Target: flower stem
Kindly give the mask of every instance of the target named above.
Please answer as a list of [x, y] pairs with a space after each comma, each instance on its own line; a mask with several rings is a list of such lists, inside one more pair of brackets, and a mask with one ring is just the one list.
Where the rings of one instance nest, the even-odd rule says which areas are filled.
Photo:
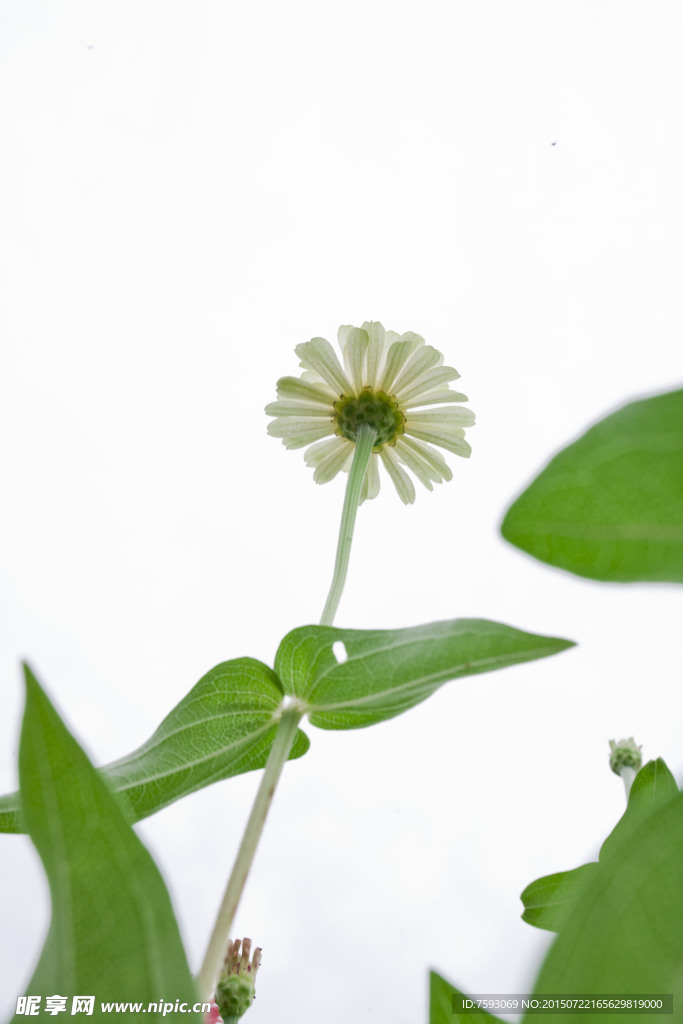
[[351, 545], [362, 485], [372, 453], [377, 435], [376, 430], [368, 424], [361, 424], [357, 434], [353, 460], [349, 474], [342, 513], [336, 557], [332, 583], [319, 625], [332, 625], [344, 587], [348, 569]]
[[263, 828], [277, 783], [294, 741], [303, 712], [300, 707], [292, 706], [285, 708], [279, 721], [276, 733], [254, 803], [245, 830], [197, 979], [198, 996], [205, 1001], [211, 998], [217, 977], [224, 962], [227, 952], [232, 924]]
[[622, 779], [624, 785], [626, 801], [628, 806], [631, 787], [636, 776], [636, 769], [629, 766], [625, 766], [620, 769], [619, 774]]

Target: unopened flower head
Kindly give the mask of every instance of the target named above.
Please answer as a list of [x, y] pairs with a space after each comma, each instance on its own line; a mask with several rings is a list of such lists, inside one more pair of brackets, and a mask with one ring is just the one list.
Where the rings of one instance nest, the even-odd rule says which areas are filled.
[[639, 771], [642, 765], [642, 746], [638, 746], [635, 742], [634, 737], [617, 741], [609, 740], [610, 752], [610, 767], [615, 774], [621, 774], [623, 768], [628, 768], [636, 772]]
[[450, 389], [449, 384], [460, 376], [454, 368], [443, 365], [443, 355], [416, 334], [386, 331], [380, 322], [365, 322], [361, 328], [341, 326], [337, 336], [343, 359], [343, 367], [329, 342], [319, 337], [295, 347], [304, 373], [299, 377], [282, 377], [277, 384], [277, 400], [266, 407], [266, 414], [276, 417], [268, 426], [269, 435], [281, 438], [286, 448], [308, 447], [304, 461], [314, 469], [314, 481], [323, 484], [351, 466], [357, 433], [364, 423], [376, 430], [375, 443], [363, 484], [360, 502], [377, 496], [380, 486], [378, 465], [381, 460], [404, 504], [414, 502], [415, 489], [406, 468], [430, 491], [436, 483], [453, 478], [450, 469], [435, 445], [463, 457], [470, 456], [470, 445], [464, 440], [465, 428], [474, 424], [474, 413], [458, 404], [467, 401], [466, 396]]
[[261, 961], [261, 949], [257, 947], [251, 957], [251, 940], [246, 937], [241, 943], [243, 949], [240, 953], [240, 940], [230, 941], [224, 967], [216, 986], [215, 1000], [224, 1022], [237, 1020], [249, 1009], [255, 996], [255, 981]]

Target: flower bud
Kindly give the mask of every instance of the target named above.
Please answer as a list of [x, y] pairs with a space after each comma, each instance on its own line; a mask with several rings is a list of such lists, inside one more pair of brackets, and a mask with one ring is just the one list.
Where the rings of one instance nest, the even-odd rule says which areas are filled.
[[630, 768], [636, 773], [642, 765], [641, 747], [636, 745], [634, 738], [632, 737], [628, 739], [623, 739], [618, 742], [611, 740], [609, 742], [611, 752], [610, 759], [610, 767], [615, 774], [621, 775], [623, 768]]
[[251, 939], [245, 938], [242, 942], [242, 950], [240, 954], [240, 940], [230, 941], [224, 967], [216, 987], [215, 1000], [223, 1020], [227, 1024], [238, 1020], [250, 1007], [255, 996], [255, 980], [261, 960], [261, 949], [257, 947], [251, 957]]

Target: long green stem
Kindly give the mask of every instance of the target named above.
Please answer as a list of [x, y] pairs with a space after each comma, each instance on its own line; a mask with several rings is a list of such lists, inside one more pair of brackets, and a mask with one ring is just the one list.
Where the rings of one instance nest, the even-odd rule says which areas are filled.
[[[197, 980], [198, 993], [201, 999], [210, 999], [227, 952], [233, 921], [264, 825], [277, 783], [294, 741], [299, 723], [303, 714], [301, 708], [292, 706], [283, 711], [255, 800], [222, 901]], [[376, 430], [368, 424], [362, 424], [358, 431], [352, 465], [349, 474], [343, 507], [332, 583], [321, 620], [321, 625], [332, 625], [347, 576], [351, 546], [361, 490], [377, 435]]]
[[376, 430], [368, 424], [364, 424], [358, 429], [353, 460], [349, 474], [342, 513], [336, 557], [332, 582], [321, 620], [320, 625], [332, 625], [344, 587], [348, 570], [351, 545], [362, 485], [372, 453], [377, 435]]
[[226, 955], [233, 921], [264, 825], [277, 783], [294, 741], [303, 712], [299, 707], [291, 706], [283, 711], [255, 800], [224, 895], [197, 980], [198, 995], [202, 999], [210, 999], [219, 973]]

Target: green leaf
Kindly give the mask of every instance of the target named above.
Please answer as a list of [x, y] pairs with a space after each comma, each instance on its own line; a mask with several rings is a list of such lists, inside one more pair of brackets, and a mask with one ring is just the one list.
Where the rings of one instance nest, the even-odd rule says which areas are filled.
[[533, 926], [551, 931], [559, 931], [568, 913], [572, 908], [587, 879], [597, 867], [597, 863], [589, 863], [574, 869], [542, 877], [531, 883], [520, 896], [525, 908], [522, 919]]
[[[349, 630], [318, 626], [301, 627], [288, 634], [281, 643], [276, 656], [275, 667], [286, 693], [304, 700], [308, 706], [311, 723], [321, 728], [334, 729], [360, 728], [388, 719], [420, 703], [447, 681], [549, 656], [573, 646], [571, 641], [530, 634], [501, 624], [476, 619], [462, 619], [397, 630]], [[345, 645], [347, 659], [339, 663], [332, 649], [339, 640]]]
[[[214, 782], [264, 766], [277, 729], [277, 715], [283, 699], [283, 692], [275, 672], [255, 659], [243, 658], [221, 664], [207, 673], [165, 719], [149, 740], [135, 751], [101, 770], [109, 785], [129, 809], [133, 822], [146, 817], [177, 800]], [[19, 793], [0, 798], [0, 832], [22, 832]], [[310, 744], [304, 733], [299, 731], [289, 756], [296, 759], [306, 752]]]
[[[678, 794], [640, 821], [634, 829], [620, 834], [607, 858], [590, 877], [576, 905], [565, 921], [535, 984], [536, 993], [628, 994], [651, 995], [673, 993], [675, 1007], [683, 1000], [683, 803], [683, 794]], [[604, 1020], [604, 1014], [580, 1014], [584, 1022]]]
[[[568, 915], [578, 901], [588, 880], [592, 878], [597, 866], [597, 862], [591, 862], [575, 869], [539, 878], [530, 884], [521, 895], [525, 910], [521, 918], [531, 925], [552, 931], [560, 931]], [[599, 857], [600, 863], [604, 863], [621, 850], [623, 842], [627, 842], [630, 836], [654, 811], [668, 803], [678, 795], [678, 788], [672, 774], [661, 758], [646, 764], [637, 774], [632, 785], [626, 810], [602, 846]]]
[[626, 405], [588, 430], [581, 438], [559, 453], [511, 506], [500, 528], [505, 539], [540, 560], [584, 577], [613, 582], [646, 581], [683, 582], [683, 389]]
[[458, 1000], [466, 998], [462, 992], [453, 986], [435, 971], [430, 971], [430, 993], [429, 1024], [486, 1024], [490, 1022], [497, 1024], [503, 1024], [501, 1018], [492, 1015], [485, 1011], [469, 1012], [465, 1010], [454, 1010]]
[[638, 771], [632, 785], [626, 810], [611, 833], [604, 842], [600, 851], [600, 861], [603, 862], [619, 850], [622, 841], [628, 841], [629, 836], [652, 812], [668, 803], [678, 795], [679, 791], [675, 779], [662, 758], [649, 762]]
[[[98, 1001], [180, 1001], [192, 1006], [197, 998], [166, 888], [151, 857], [133, 831], [116, 800], [77, 742], [72, 738], [29, 669], [25, 668], [27, 698], [21, 737], [19, 761], [22, 802], [28, 830], [42, 860], [50, 887], [53, 918], [35, 974], [24, 990], [27, 994], [45, 996], [57, 994], [68, 997], [66, 1014], [71, 1014], [72, 996], [96, 996], [94, 1017], [104, 1017]], [[163, 1020], [163, 1013], [146, 1012], [145, 1021]]]

